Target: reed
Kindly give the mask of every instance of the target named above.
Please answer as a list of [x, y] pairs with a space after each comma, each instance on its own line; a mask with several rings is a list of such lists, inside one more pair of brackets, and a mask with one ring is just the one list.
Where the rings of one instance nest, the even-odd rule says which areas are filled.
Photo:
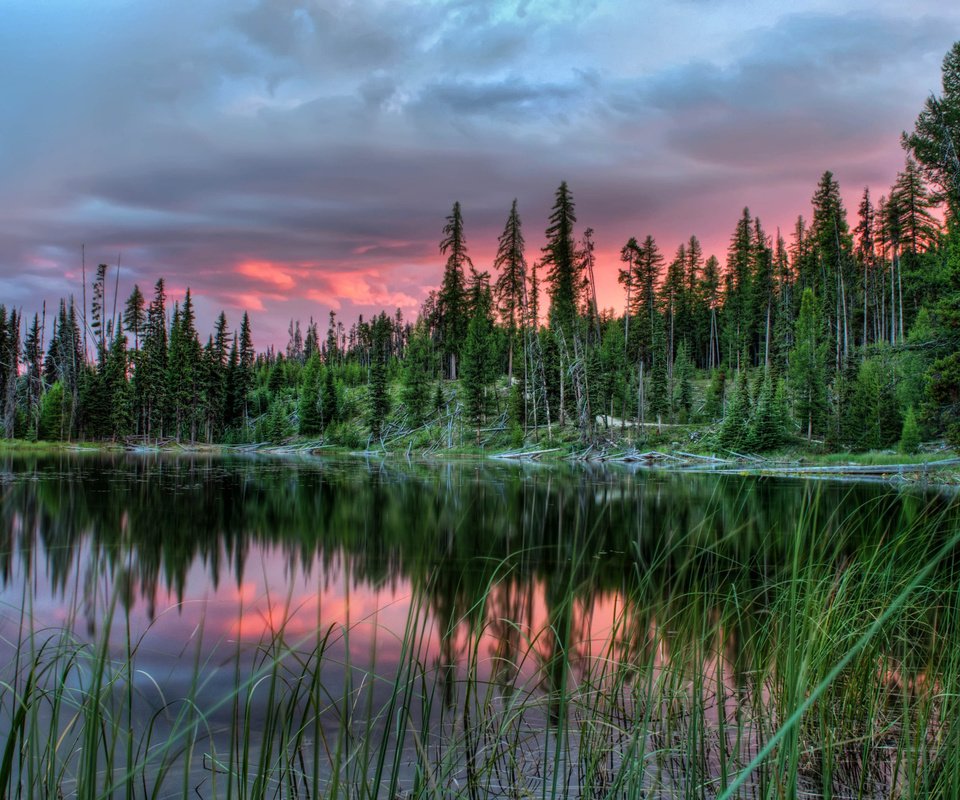
[[441, 587], [441, 575], [415, 588], [403, 631], [393, 636], [374, 619], [361, 624], [379, 631], [359, 665], [353, 640], [360, 624], [316, 624], [306, 634], [289, 624], [299, 613], [288, 594], [284, 614], [257, 642], [208, 642], [201, 626], [184, 657], [192, 659], [190, 685], [176, 696], [137, 665], [149, 631], [134, 635], [117, 580], [104, 585], [103, 624], [92, 640], [76, 634], [76, 606], [60, 629], [37, 626], [26, 588], [0, 696], [0, 795], [12, 798], [222, 798], [226, 800], [496, 797], [909, 798], [960, 796], [960, 707], [960, 598], [957, 593], [959, 528], [952, 505], [917, 514], [892, 530], [864, 529], [865, 509], [827, 507], [812, 488], [809, 502], [791, 530], [789, 546], [774, 542], [738, 556], [736, 527], [717, 538], [714, 527], [694, 526], [641, 548], [642, 530], [605, 624], [596, 623], [591, 589], [604, 557], [595, 550], [598, 521], [586, 514], [557, 535], [554, 570], [541, 579], [547, 619], [531, 626], [523, 599], [530, 582], [525, 566], [540, 545], [519, 549], [507, 559], [475, 567], [485, 578]]

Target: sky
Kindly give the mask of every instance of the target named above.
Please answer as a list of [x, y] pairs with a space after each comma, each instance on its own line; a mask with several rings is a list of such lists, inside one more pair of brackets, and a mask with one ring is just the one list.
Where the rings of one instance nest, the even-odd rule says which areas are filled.
[[833, 170], [852, 216], [865, 184], [879, 197], [904, 165], [899, 140], [931, 92], [939, 91], [941, 58], [960, 35], [960, 4], [931, 0], [800, 0], [788, 3], [735, 0], [511, 0], [507, 2], [363, 0], [140, 0], [0, 0], [0, 302], [31, 313], [67, 294], [81, 298], [81, 245], [89, 274], [97, 263], [120, 264], [120, 301], [137, 282], [148, 296], [157, 277], [166, 277], [172, 300], [191, 287], [204, 334], [221, 308], [235, 328], [244, 310], [250, 311], [257, 347], [286, 344], [288, 320], [316, 318], [323, 332], [331, 308], [345, 321], [399, 307], [409, 319], [443, 274], [438, 241], [454, 200], [461, 202], [470, 253], [478, 269], [489, 269], [511, 202], [517, 198], [530, 260], [538, 257], [554, 192], [563, 179], [572, 188], [579, 229], [594, 228], [601, 307], [623, 305], [616, 277], [619, 250], [629, 237], [653, 235], [668, 257], [693, 233], [723, 261], [731, 231], [744, 205], [773, 233], [804, 214], [822, 171]]

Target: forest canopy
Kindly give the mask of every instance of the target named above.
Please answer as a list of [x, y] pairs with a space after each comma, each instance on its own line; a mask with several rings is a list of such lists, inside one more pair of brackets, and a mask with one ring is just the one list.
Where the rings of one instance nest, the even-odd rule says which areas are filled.
[[468, 211], [456, 201], [440, 230], [437, 284], [413, 321], [395, 311], [346, 323], [331, 312], [324, 332], [316, 321], [291, 321], [286, 348], [255, 351], [253, 322], [246, 313], [236, 326], [222, 312], [205, 338], [198, 331], [191, 291], [172, 301], [161, 277], [150, 290], [136, 286], [124, 302], [111, 295], [111, 267], [101, 264], [84, 277], [83, 299], [63, 298], [50, 316], [0, 305], [0, 403], [4, 437], [51, 440], [167, 440], [216, 443], [279, 442], [296, 437], [356, 447], [427, 429], [468, 428], [480, 444], [484, 431], [505, 431], [514, 440], [568, 430], [585, 444], [641, 424], [700, 426], [709, 446], [735, 452], [768, 450], [804, 441], [833, 449], [916, 448], [925, 440], [944, 438], [954, 447], [960, 443], [960, 41], [943, 58], [941, 91], [924, 101], [912, 130], [902, 134], [905, 163], [888, 188], [864, 187], [856, 209], [845, 208], [835, 175], [826, 170], [811, 191], [811, 214], [798, 216], [790, 232], [771, 231], [746, 207], [735, 214], [727, 252], [707, 256], [696, 235], [666, 249], [644, 230], [621, 245], [618, 275], [623, 305], [617, 309], [598, 308], [594, 232], [578, 220], [573, 188], [561, 181], [544, 228], [546, 244], [539, 252], [528, 252], [518, 203], [510, 205], [492, 264], [477, 266], [470, 257]]

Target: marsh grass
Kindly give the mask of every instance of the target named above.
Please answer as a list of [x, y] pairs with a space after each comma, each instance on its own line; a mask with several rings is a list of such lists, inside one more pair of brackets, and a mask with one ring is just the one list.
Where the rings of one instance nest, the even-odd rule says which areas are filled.
[[545, 620], [533, 621], [523, 548], [504, 561], [476, 566], [483, 579], [444, 586], [442, 573], [413, 591], [403, 631], [391, 634], [374, 619], [369, 653], [355, 664], [357, 621], [326, 625], [319, 616], [308, 634], [290, 632], [298, 610], [288, 594], [283, 615], [256, 641], [205, 641], [202, 624], [182, 657], [192, 659], [188, 689], [174, 697], [158, 678], [138, 668], [139, 652], [150, 631], [135, 633], [117, 575], [104, 583], [98, 636], [76, 635], [79, 598], [56, 630], [37, 625], [26, 586], [0, 694], [0, 795], [11, 798], [323, 798], [628, 798], [959, 797], [960, 599], [957, 592], [959, 528], [952, 506], [903, 518], [893, 529], [868, 526], [866, 509], [827, 508], [812, 489], [809, 502], [783, 542], [740, 556], [737, 527], [720, 536], [698, 524], [641, 548], [641, 533], [620, 589], [607, 598], [613, 610], [600, 621], [592, 585], [602, 562], [591, 537], [598, 522], [585, 513], [557, 532], [555, 568], [535, 586], [546, 608]]

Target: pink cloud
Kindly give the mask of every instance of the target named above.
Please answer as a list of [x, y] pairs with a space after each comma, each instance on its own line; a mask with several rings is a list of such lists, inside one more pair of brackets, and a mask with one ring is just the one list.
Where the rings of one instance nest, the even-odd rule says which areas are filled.
[[296, 281], [285, 266], [281, 266], [274, 262], [264, 261], [244, 261], [235, 267], [235, 272], [260, 283], [271, 285], [284, 290], [291, 289], [296, 285]]

